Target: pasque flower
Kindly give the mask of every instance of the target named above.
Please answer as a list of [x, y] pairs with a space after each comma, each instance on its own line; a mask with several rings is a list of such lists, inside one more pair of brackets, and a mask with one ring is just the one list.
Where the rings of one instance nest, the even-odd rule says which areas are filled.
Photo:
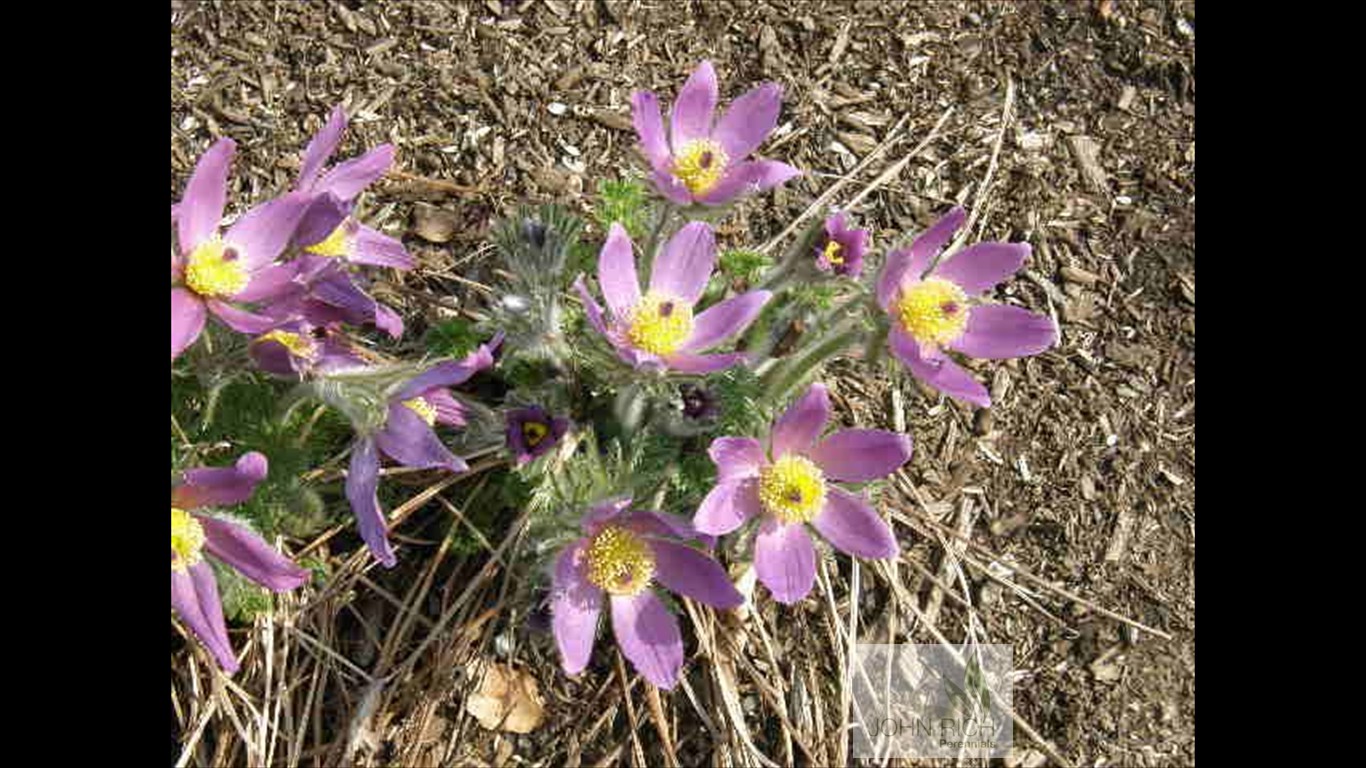
[[972, 301], [1019, 270], [1032, 250], [1027, 243], [982, 242], [962, 249], [926, 273], [932, 259], [948, 242], [967, 217], [962, 209], [956, 207], [914, 240], [910, 247], [890, 253], [877, 285], [877, 302], [890, 316], [890, 348], [917, 379], [954, 398], [984, 407], [991, 405], [987, 389], [945, 354], [945, 348], [979, 359], [1002, 359], [1034, 355], [1052, 346], [1058, 338], [1056, 324], [1050, 317], [1007, 305]]
[[869, 234], [866, 229], [852, 229], [847, 226], [847, 214], [841, 211], [835, 213], [826, 219], [823, 234], [816, 241], [816, 265], [818, 269], [840, 275], [856, 278], [861, 275]]
[[506, 440], [518, 464], [525, 464], [549, 451], [564, 435], [569, 430], [570, 420], [563, 417], [554, 417], [539, 405], [508, 410], [506, 417]]
[[171, 261], [171, 357], [172, 361], [197, 339], [210, 312], [236, 331], [253, 334], [267, 330], [277, 322], [235, 305], [268, 300], [290, 286], [296, 269], [293, 264], [276, 264], [276, 259], [289, 242], [308, 204], [308, 196], [294, 192], [272, 200], [247, 211], [221, 236], [218, 231], [226, 201], [228, 170], [236, 148], [232, 139], [224, 138], [215, 143], [199, 160], [188, 183], [182, 201], [171, 209], [177, 235]]
[[356, 517], [360, 534], [374, 556], [386, 567], [395, 566], [396, 558], [387, 537], [386, 521], [377, 496], [381, 452], [404, 466], [423, 468], [443, 468], [456, 473], [467, 471], [467, 463], [447, 449], [433, 430], [437, 423], [462, 427], [465, 423], [464, 409], [447, 388], [464, 382], [476, 373], [493, 365], [492, 348], [502, 341], [500, 336], [461, 360], [443, 362], [394, 387], [388, 396], [385, 423], [378, 429], [361, 433], [353, 444], [346, 484], [346, 495]]
[[402, 337], [404, 327], [403, 320], [395, 311], [374, 299], [361, 287], [362, 277], [346, 267], [343, 262], [304, 253], [295, 260], [296, 272], [293, 282], [279, 293], [262, 312], [278, 322], [301, 319], [317, 326], [345, 323], [359, 326], [370, 322], [394, 338]]
[[781, 88], [775, 83], [765, 83], [736, 99], [718, 121], [714, 119], [718, 100], [718, 83], [711, 62], [703, 61], [686, 81], [672, 107], [667, 141], [658, 96], [650, 91], [636, 91], [632, 97], [633, 120], [642, 149], [653, 169], [652, 180], [659, 192], [675, 204], [724, 205], [742, 194], [769, 189], [800, 174], [798, 170], [782, 162], [745, 159], [774, 132], [781, 107]]
[[305, 377], [335, 369], [356, 367], [364, 364], [338, 332], [340, 324], [315, 325], [304, 319], [295, 319], [287, 322], [253, 339], [248, 348], [250, 355], [260, 369], [282, 376], [293, 377]]
[[198, 510], [235, 505], [246, 501], [267, 472], [267, 458], [259, 453], [252, 452], [242, 455], [233, 467], [192, 469], [184, 473], [182, 483], [171, 490], [171, 606], [185, 624], [212, 654], [226, 673], [233, 674], [239, 666], [229, 640], [214, 572], [205, 558], [206, 554], [233, 568], [249, 579], [275, 592], [291, 590], [307, 582], [311, 574], [281, 555], [244, 524]]
[[552, 593], [552, 627], [566, 673], [573, 675], [582, 672], [589, 662], [604, 598], [609, 602], [613, 631], [623, 654], [648, 681], [661, 688], [670, 689], [677, 683], [683, 660], [683, 646], [678, 621], [651, 588], [653, 583], [716, 608], [735, 608], [744, 601], [719, 563], [687, 543], [699, 537], [689, 524], [664, 513], [633, 510], [629, 498], [606, 502], [590, 509], [580, 522], [583, 536], [564, 549], [555, 560]]
[[732, 532], [753, 516], [760, 519], [754, 557], [757, 576], [779, 602], [791, 604], [808, 595], [815, 579], [815, 554], [808, 524], [836, 548], [853, 556], [877, 559], [894, 557], [899, 548], [889, 525], [861, 497], [838, 486], [837, 482], [864, 483], [890, 474], [911, 458], [912, 444], [909, 436], [880, 430], [846, 429], [820, 439], [830, 415], [827, 389], [816, 383], [775, 422], [766, 443], [747, 437], [721, 437], [712, 442], [709, 453], [718, 470], [718, 484], [703, 501], [692, 522], [699, 532], [716, 535]]
[[745, 359], [743, 353], [698, 354], [741, 333], [757, 316], [772, 294], [764, 290], [751, 291], [718, 303], [694, 317], [694, 306], [704, 291], [716, 261], [714, 234], [706, 223], [693, 222], [682, 227], [666, 245], [652, 267], [648, 289], [642, 296], [631, 239], [619, 224], [614, 223], [598, 260], [598, 280], [611, 314], [606, 318], [580, 276], [575, 285], [581, 296], [590, 324], [608, 339], [622, 359], [638, 368], [665, 368], [693, 374], [707, 373], [729, 367]]

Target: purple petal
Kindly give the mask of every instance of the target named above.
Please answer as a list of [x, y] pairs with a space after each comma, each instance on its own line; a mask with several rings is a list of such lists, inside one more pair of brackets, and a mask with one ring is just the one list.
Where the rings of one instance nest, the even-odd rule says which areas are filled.
[[451, 392], [443, 387], [438, 387], [423, 392], [420, 396], [431, 406], [436, 410], [436, 423], [454, 427], [464, 427], [467, 422], [467, 408], [453, 396]]
[[186, 348], [196, 340], [202, 331], [207, 315], [207, 310], [202, 300], [192, 292], [184, 288], [171, 288], [171, 360], [175, 360]]
[[703, 222], [691, 222], [680, 229], [668, 242], [652, 266], [649, 288], [692, 305], [696, 303], [705, 289], [716, 261], [716, 252], [714, 234], [710, 226]]
[[655, 171], [667, 172], [671, 165], [672, 157], [665, 136], [659, 101], [657, 95], [648, 91], [637, 91], [632, 94], [632, 117], [634, 126], [640, 140], [641, 149]]
[[294, 242], [303, 247], [315, 245], [322, 242], [346, 221], [351, 212], [351, 205], [327, 192], [313, 197], [295, 229]]
[[238, 249], [243, 264], [250, 270], [255, 270], [275, 260], [292, 238], [300, 221], [312, 203], [312, 198], [303, 193], [293, 193], [274, 199], [255, 207], [243, 215], [223, 236], [227, 244]]
[[632, 531], [656, 537], [670, 537], [687, 541], [701, 540], [702, 538], [689, 520], [670, 513], [647, 510], [627, 510], [620, 518], [621, 524]]
[[255, 302], [270, 301], [296, 286], [294, 279], [298, 270], [296, 261], [267, 266], [253, 273], [247, 286], [232, 298], [237, 301], [246, 302]]
[[729, 579], [724, 568], [712, 558], [690, 547], [680, 544], [656, 539], [649, 542], [656, 559], [656, 576], [661, 584], [675, 592], [716, 608], [726, 609], [738, 607], [744, 600]]
[[179, 252], [189, 254], [199, 245], [215, 234], [221, 219], [226, 200], [228, 171], [235, 152], [235, 142], [229, 138], [223, 138], [214, 143], [199, 159], [188, 183], [178, 211], [177, 219]]
[[632, 501], [631, 497], [619, 497], [613, 499], [605, 500], [590, 507], [583, 516], [581, 520], [581, 529], [590, 536], [595, 534], [603, 525], [616, 519], [627, 511]]
[[396, 311], [381, 303], [376, 301], [374, 307], [374, 322], [377, 328], [383, 331], [392, 338], [396, 339], [402, 336], [404, 328], [403, 320]]
[[401, 242], [367, 226], [360, 225], [352, 237], [348, 259], [356, 263], [407, 270], [413, 268], [414, 260]]
[[340, 141], [347, 124], [347, 118], [341, 105], [337, 105], [331, 113], [325, 125], [311, 140], [305, 151], [296, 187], [300, 189], [308, 189], [313, 183], [322, 167], [335, 151]]
[[683, 181], [665, 170], [654, 170], [651, 175], [651, 179], [659, 193], [668, 200], [678, 206], [687, 206], [693, 203], [692, 193]]
[[912, 452], [911, 436], [888, 431], [864, 429], [848, 429], [833, 434], [822, 441], [807, 454], [821, 469], [828, 480], [851, 482], [866, 482], [889, 475], [911, 458]]
[[314, 189], [319, 192], [329, 192], [344, 201], [351, 201], [368, 186], [383, 176], [393, 162], [395, 150], [392, 144], [382, 144], [361, 156], [337, 165], [319, 179]]
[[172, 490], [171, 499], [172, 506], [187, 510], [213, 506], [229, 506], [242, 503], [249, 499], [260, 481], [266, 477], [268, 470], [268, 460], [261, 453], [253, 451], [242, 455], [232, 467], [197, 468], [186, 471], [183, 477], [183, 483]]
[[620, 650], [644, 678], [661, 689], [670, 690], [676, 685], [683, 661], [683, 645], [677, 618], [671, 614], [654, 594], [648, 590], [634, 596], [615, 596], [610, 597], [613, 628]]
[[914, 240], [909, 248], [891, 252], [877, 283], [877, 298], [879, 305], [885, 309], [895, 297], [903, 284], [920, 280], [930, 261], [948, 242], [966, 219], [966, 212], [960, 207], [955, 207]]
[[983, 385], [946, 356], [941, 355], [937, 360], [926, 360], [922, 358], [918, 343], [897, 324], [893, 323], [890, 335], [890, 344], [894, 355], [904, 363], [915, 377], [937, 390], [957, 399], [983, 407], [989, 407], [991, 403], [989, 394]]
[[690, 76], [678, 94], [671, 111], [671, 145], [676, 153], [689, 141], [700, 138], [707, 138], [710, 134], [716, 105], [718, 100], [718, 86], [715, 72], [711, 63], [704, 60]]
[[741, 352], [709, 355], [691, 354], [679, 352], [667, 356], [662, 359], [669, 368], [685, 374], [705, 374], [728, 368], [746, 361], [746, 354]]
[[580, 295], [581, 300], [584, 306], [586, 316], [593, 328], [600, 334], [606, 338], [610, 338], [607, 327], [602, 316], [602, 308], [591, 296], [584, 281], [584, 276], [580, 275], [574, 283], [574, 287]]
[[406, 466], [418, 468], [444, 468], [454, 472], [463, 472], [469, 470], [466, 462], [449, 451], [423, 419], [409, 407], [395, 402], [388, 408], [388, 417], [384, 428], [374, 433], [374, 441], [384, 454]]
[[641, 296], [632, 243], [625, 229], [619, 223], [613, 222], [598, 260], [598, 279], [605, 299], [614, 319], [621, 320], [639, 303]]
[[480, 371], [492, 367], [494, 361], [488, 344], [481, 344], [479, 348], [459, 361], [448, 361], [435, 365], [423, 373], [411, 379], [391, 397], [394, 402], [410, 399], [432, 388], [454, 386], [463, 383]]
[[848, 554], [863, 558], [878, 559], [895, 557], [899, 550], [896, 539], [888, 523], [879, 516], [863, 499], [840, 488], [828, 486], [825, 507], [812, 519], [812, 524], [823, 537], [838, 549]]
[[275, 592], [292, 590], [308, 582], [310, 573], [280, 554], [263, 539], [244, 525], [222, 519], [196, 515], [197, 520], [203, 528], [205, 536], [205, 548], [217, 558], [231, 566], [251, 580]]
[[700, 532], [717, 536], [728, 534], [740, 527], [748, 518], [761, 514], [757, 477], [721, 482], [708, 493], [697, 510], [693, 522], [694, 527]]
[[723, 178], [707, 193], [698, 197], [698, 202], [706, 206], [717, 206], [727, 204], [738, 196], [765, 191], [802, 174], [800, 170], [787, 164], [775, 161], [763, 160], [737, 162], [729, 168]]
[[717, 345], [744, 331], [760, 313], [772, 296], [771, 292], [764, 290], [755, 290], [726, 300], [709, 308], [696, 316], [691, 336], [680, 348], [685, 352], [701, 351]]
[[972, 307], [963, 335], [948, 346], [973, 358], [986, 359], [1005, 359], [1033, 355], [1052, 347], [1057, 341], [1057, 329], [1051, 317], [1013, 306], [995, 304]]
[[374, 440], [362, 438], [354, 442], [346, 483], [346, 496], [356, 516], [359, 532], [374, 557], [387, 568], [396, 566], [396, 558], [387, 536], [387, 525], [385, 517], [379, 505], [377, 495], [379, 465], [379, 456]]
[[789, 453], [804, 454], [813, 446], [828, 422], [830, 415], [830, 408], [827, 388], [823, 384], [815, 383], [778, 418], [771, 431], [771, 452], [775, 459]]
[[782, 88], [774, 83], [764, 83], [733, 101], [712, 132], [712, 137], [719, 142], [731, 161], [736, 162], [743, 160], [762, 144], [775, 129], [781, 108]]
[[727, 436], [714, 439], [707, 450], [717, 469], [718, 481], [723, 482], [757, 476], [764, 461], [763, 449], [758, 440], [746, 437], [731, 437]]
[[789, 605], [800, 601], [810, 593], [815, 581], [815, 555], [814, 546], [810, 536], [803, 525], [798, 523], [784, 524], [772, 519], [767, 519], [761, 524], [755, 543], [754, 564], [758, 580], [764, 584], [778, 602]]
[[562, 665], [567, 674], [576, 676], [586, 668], [591, 657], [603, 596], [601, 589], [589, 582], [584, 573], [583, 553], [586, 545], [585, 541], [579, 540], [561, 552], [556, 562], [551, 596], [553, 633], [562, 658]]
[[278, 318], [253, 313], [239, 308], [217, 299], [208, 299], [207, 303], [208, 309], [234, 331], [254, 336], [265, 332], [271, 329], [279, 323]]
[[1020, 269], [1031, 252], [1031, 247], [1026, 243], [981, 242], [965, 248], [937, 266], [934, 272], [935, 276], [948, 279], [956, 283], [969, 295], [976, 295], [986, 291], [1013, 275]]
[[221, 602], [212, 568], [205, 562], [200, 562], [182, 571], [171, 569], [171, 606], [190, 630], [210, 652], [228, 676], [234, 674], [239, 668], [239, 664], [232, 650], [221, 608]]

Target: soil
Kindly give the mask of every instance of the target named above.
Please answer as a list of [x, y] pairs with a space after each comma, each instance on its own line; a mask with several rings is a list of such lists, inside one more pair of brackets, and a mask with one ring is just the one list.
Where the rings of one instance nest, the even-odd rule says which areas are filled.
[[[956, 202], [978, 214], [971, 239], [1025, 240], [1034, 247], [1027, 271], [1001, 291], [1061, 321], [1061, 345], [1032, 359], [978, 365], [995, 407], [977, 413], [843, 363], [832, 387], [845, 422], [884, 427], [903, 417], [918, 446], [891, 503], [962, 529], [999, 556], [1086, 600], [1171, 635], [1169, 640], [1142, 632], [1020, 579], [1047, 614], [972, 569], [965, 570], [982, 636], [1014, 646], [1016, 711], [1073, 764], [1164, 765], [1194, 763], [1195, 661], [1195, 128], [1194, 3], [1005, 3], [603, 2], [598, 0], [476, 2], [171, 3], [171, 200], [176, 200], [198, 155], [219, 135], [239, 141], [229, 200], [261, 200], [291, 184], [302, 148], [336, 103], [354, 116], [339, 158], [387, 141], [397, 145], [399, 172], [374, 187], [367, 204], [372, 220], [400, 230], [422, 266], [376, 287], [406, 314], [436, 317], [439, 306], [413, 298], [429, 291], [477, 302], [451, 274], [480, 279], [494, 267], [484, 240], [489, 222], [527, 200], [589, 204], [597, 181], [639, 164], [628, 106], [632, 89], [651, 88], [669, 100], [700, 59], [714, 62], [725, 102], [762, 79], [780, 82], [786, 95], [778, 133], [760, 152], [805, 169], [805, 177], [744, 206], [721, 225], [718, 237], [729, 246], [763, 244], [891, 136], [885, 155], [858, 173], [838, 199], [847, 200], [944, 123], [924, 149], [854, 210], [879, 248], [919, 231]], [[625, 718], [568, 748], [561, 735], [582, 717], [574, 702], [607, 684], [567, 684], [550, 664], [535, 671], [549, 702], [544, 733], [510, 739], [468, 728], [459, 761], [557, 763], [578, 755], [591, 762], [637, 762]], [[943, 544], [909, 535], [910, 555], [933, 569], [944, 560]], [[1041, 765], [1045, 755], [1018, 731], [1009, 764]], [[961, 607], [945, 599], [937, 623], [948, 634], [966, 623]], [[678, 748], [681, 761], [708, 759], [706, 732]], [[412, 233], [434, 215], [446, 222], [436, 243]], [[371, 753], [377, 762], [412, 754], [400, 744], [380, 745]], [[662, 753], [649, 741], [637, 749], [654, 765]], [[667, 694], [679, 713], [688, 706], [681, 692]], [[397, 725], [377, 741], [406, 738]], [[933, 591], [911, 579], [917, 595]]]

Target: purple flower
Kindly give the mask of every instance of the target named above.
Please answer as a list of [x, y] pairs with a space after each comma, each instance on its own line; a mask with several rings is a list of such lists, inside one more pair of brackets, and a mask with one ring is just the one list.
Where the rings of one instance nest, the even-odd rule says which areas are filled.
[[696, 421], [706, 421], [716, 418], [720, 413], [720, 404], [716, 395], [711, 391], [701, 386], [694, 384], [688, 384], [681, 387], [680, 392], [683, 403], [683, 417]]
[[295, 192], [269, 201], [246, 212], [221, 237], [218, 230], [226, 200], [228, 169], [235, 151], [234, 141], [225, 137], [214, 144], [199, 160], [188, 183], [181, 203], [171, 209], [178, 240], [171, 259], [171, 360], [175, 359], [200, 336], [209, 311], [237, 332], [256, 334], [269, 329], [276, 322], [238, 307], [237, 303], [262, 301], [271, 298], [290, 285], [295, 271], [294, 264], [276, 264], [275, 260], [288, 243], [308, 204], [308, 197]]
[[520, 466], [546, 453], [564, 436], [570, 425], [569, 419], [562, 417], [552, 417], [546, 410], [539, 406], [508, 410], [506, 417], [507, 427], [506, 435], [508, 444]]
[[620, 225], [614, 223], [598, 260], [598, 279], [612, 317], [604, 319], [602, 309], [590, 295], [581, 275], [575, 285], [581, 295], [589, 321], [597, 331], [607, 338], [622, 359], [638, 368], [666, 368], [699, 375], [729, 367], [745, 359], [743, 353], [697, 354], [739, 334], [756, 318], [772, 293], [759, 289], [725, 300], [693, 317], [693, 308], [705, 289], [716, 260], [714, 236], [709, 225], [695, 221], [682, 228], [666, 245], [652, 268], [648, 290], [642, 297], [630, 238]]
[[877, 301], [891, 318], [890, 347], [916, 378], [951, 397], [987, 408], [991, 403], [986, 388], [945, 354], [944, 347], [979, 359], [1004, 359], [1036, 354], [1056, 344], [1058, 331], [1052, 318], [1005, 304], [974, 304], [969, 299], [984, 293], [1019, 270], [1032, 250], [1027, 243], [981, 242], [963, 249], [925, 274], [928, 265], [966, 219], [962, 208], [954, 208], [904, 249], [890, 253], [877, 285]]
[[320, 256], [341, 258], [355, 263], [409, 269], [413, 267], [413, 259], [400, 242], [358, 222], [353, 215], [357, 196], [368, 186], [383, 176], [393, 162], [395, 149], [391, 144], [383, 144], [356, 158], [340, 163], [324, 173], [323, 166], [338, 147], [347, 122], [345, 113], [340, 105], [334, 109], [325, 125], [310, 142], [304, 154], [296, 189], [311, 195], [311, 206], [299, 226], [294, 241], [306, 252]]
[[403, 335], [404, 321], [395, 311], [374, 299], [357, 282], [358, 276], [337, 261], [304, 253], [296, 259], [297, 271], [293, 283], [279, 294], [264, 311], [265, 315], [276, 318], [277, 322], [301, 319], [316, 326], [324, 326], [340, 323], [359, 325], [372, 323], [395, 339]]
[[677, 682], [683, 661], [683, 647], [678, 620], [650, 588], [653, 581], [679, 594], [721, 609], [738, 607], [744, 601], [718, 562], [683, 542], [699, 538], [689, 523], [658, 512], [630, 510], [630, 499], [606, 502], [591, 509], [580, 523], [584, 535], [562, 551], [555, 562], [552, 593], [552, 628], [566, 674], [575, 675], [586, 669], [592, 650], [604, 596], [609, 598], [613, 631], [622, 652], [640, 674], [657, 687], [671, 690]]
[[684, 85], [670, 112], [670, 133], [667, 141], [658, 97], [651, 91], [634, 91], [632, 98], [633, 121], [644, 154], [653, 168], [652, 180], [660, 193], [676, 205], [718, 206], [729, 202], [741, 194], [769, 189], [800, 174], [798, 170], [782, 162], [746, 159], [775, 129], [781, 105], [781, 88], [775, 83], [765, 83], [736, 99], [720, 120], [713, 124], [719, 89], [712, 63], [703, 60]]
[[449, 361], [438, 364], [398, 386], [388, 398], [386, 421], [379, 429], [359, 435], [353, 445], [346, 485], [346, 496], [357, 518], [359, 531], [371, 552], [385, 567], [393, 567], [397, 561], [387, 537], [386, 520], [377, 498], [381, 452], [404, 466], [423, 468], [443, 468], [456, 473], [468, 471], [467, 462], [449, 452], [434, 431], [436, 423], [457, 427], [466, 424], [464, 409], [447, 388], [464, 382], [476, 373], [493, 365], [492, 348], [502, 341], [500, 336], [459, 361]]
[[282, 376], [301, 378], [324, 372], [363, 365], [364, 361], [357, 355], [337, 331], [337, 323], [316, 326], [304, 319], [294, 319], [256, 337], [249, 346], [249, 352], [259, 369]]
[[867, 247], [869, 232], [864, 229], [849, 229], [846, 224], [846, 213], [838, 212], [826, 219], [824, 235], [817, 240], [816, 257], [816, 266], [823, 271], [856, 278], [860, 276], [863, 266], [863, 260]]
[[909, 459], [913, 450], [909, 436], [880, 430], [844, 429], [818, 441], [830, 417], [827, 389], [816, 383], [773, 424], [767, 448], [754, 438], [724, 437], [714, 440], [708, 451], [718, 470], [718, 484], [701, 503], [693, 521], [697, 531], [718, 536], [735, 530], [752, 516], [761, 517], [754, 554], [757, 577], [780, 603], [791, 604], [803, 599], [811, 590], [815, 576], [815, 554], [807, 523], [838, 549], [853, 556], [876, 559], [896, 557], [899, 548], [890, 526], [862, 498], [835, 485], [833, 481], [862, 483], [889, 475]]
[[240, 668], [230, 644], [213, 569], [204, 558], [205, 552], [232, 567], [249, 579], [275, 592], [282, 592], [296, 588], [309, 581], [310, 573], [289, 561], [243, 524], [191, 510], [232, 505], [246, 501], [267, 472], [267, 458], [260, 453], [250, 452], [239, 458], [234, 467], [193, 469], [185, 472], [182, 484], [172, 488], [171, 527], [171, 606], [187, 626], [212, 654], [228, 675]]

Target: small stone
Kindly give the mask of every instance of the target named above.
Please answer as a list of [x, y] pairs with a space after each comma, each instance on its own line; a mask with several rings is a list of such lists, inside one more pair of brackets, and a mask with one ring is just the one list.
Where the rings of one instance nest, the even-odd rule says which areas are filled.
[[551, 114], [558, 116], [564, 115], [568, 110], [568, 106], [560, 102], [552, 102], [546, 107]]

